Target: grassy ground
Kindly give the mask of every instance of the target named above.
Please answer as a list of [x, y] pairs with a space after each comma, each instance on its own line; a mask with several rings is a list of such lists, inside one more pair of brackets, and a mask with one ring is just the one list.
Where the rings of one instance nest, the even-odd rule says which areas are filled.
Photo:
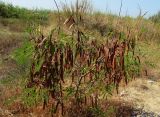
[[[13, 57], [14, 53], [15, 55], [15, 50], [17, 50], [22, 47], [23, 43], [28, 39], [28, 32], [33, 25], [39, 25], [39, 24], [44, 27], [46, 27], [48, 22], [48, 15], [49, 15], [48, 11], [34, 11], [21, 8], [15, 8], [12, 6], [6, 6], [2, 3], [0, 3], [0, 9], [4, 7], [7, 9], [2, 9], [2, 11], [0, 14], [0, 117], [13, 116], [13, 114], [20, 117], [24, 117], [33, 116], [32, 114], [33, 112], [32, 108], [29, 109], [22, 103], [21, 98], [25, 98], [27, 97], [22, 97], [21, 94], [22, 93], [24, 88], [25, 88], [26, 78], [29, 76], [26, 76], [25, 66], [20, 65], [16, 60], [15, 56]], [[35, 112], [38, 113], [39, 109], [35, 108]], [[17, 15], [17, 17], [15, 17], [11, 14]]]
[[160, 56], [160, 52], [158, 51], [160, 48], [160, 44], [155, 42], [140, 42], [139, 45], [141, 51], [142, 57], [142, 64], [143, 68], [147, 70], [148, 74], [147, 72], [147, 75], [154, 79], [154, 76], [158, 78], [159, 78], [160, 74], [160, 60], [159, 62]]

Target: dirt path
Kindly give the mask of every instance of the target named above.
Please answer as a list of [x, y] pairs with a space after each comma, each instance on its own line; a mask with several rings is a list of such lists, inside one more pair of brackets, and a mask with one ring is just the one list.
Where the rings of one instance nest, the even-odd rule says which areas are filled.
[[146, 112], [158, 114], [156, 115], [160, 115], [160, 91], [159, 93], [160, 89], [160, 81], [157, 80], [157, 81], [149, 79], [143, 78], [138, 78], [140, 79], [136, 79], [136, 80], [131, 82], [125, 89], [121, 89], [121, 93], [119, 95], [121, 99], [128, 102], [132, 102], [135, 106], [135, 108], [140, 109], [141, 109]]

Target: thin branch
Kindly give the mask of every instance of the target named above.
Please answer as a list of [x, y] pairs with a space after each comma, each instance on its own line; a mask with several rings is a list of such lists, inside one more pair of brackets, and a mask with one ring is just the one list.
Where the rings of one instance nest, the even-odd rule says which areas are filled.
[[142, 10], [139, 4], [138, 3], [139, 15], [137, 16], [141, 17], [142, 13]]
[[77, 23], [77, 27], [79, 23], [78, 19], [79, 21], [79, 0], [77, 0], [76, 3], [76, 13]]
[[[54, 0], [54, 2], [57, 8], [58, 12], [58, 28], [60, 31], [60, 11], [57, 3], [56, 0]], [[59, 31], [58, 32], [59, 34]]]
[[120, 17], [121, 13], [123, 5], [123, 0], [121, 0], [121, 4], [119, 14]]

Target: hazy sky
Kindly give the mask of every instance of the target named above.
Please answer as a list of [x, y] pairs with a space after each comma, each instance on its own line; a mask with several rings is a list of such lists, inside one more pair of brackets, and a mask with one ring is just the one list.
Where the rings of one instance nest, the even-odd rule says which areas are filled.
[[[139, 13], [139, 8], [141, 8], [143, 12], [149, 11], [148, 12], [147, 16], [153, 15], [153, 14], [157, 13], [160, 9], [160, 0], [123, 0], [122, 14], [124, 15], [127, 14], [133, 16], [137, 16]], [[55, 7], [54, 0], [0, 0], [1, 1], [9, 3], [13, 3], [11, 4], [16, 5], [29, 8], [40, 8], [51, 9], [55, 9]], [[104, 12], [108, 11], [109, 12], [116, 13], [118, 14], [120, 8], [121, 0], [91, 0], [94, 6], [97, 10], [100, 10]], [[72, 1], [73, 2], [76, 0], [65, 0], [68, 2]], [[66, 1], [64, 0], [55, 0], [59, 2], [62, 1]]]

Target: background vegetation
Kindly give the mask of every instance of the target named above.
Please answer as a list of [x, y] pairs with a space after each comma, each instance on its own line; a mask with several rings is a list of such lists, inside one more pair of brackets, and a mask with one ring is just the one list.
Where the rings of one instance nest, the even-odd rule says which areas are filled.
[[43, 23], [48, 20], [49, 12], [50, 12], [52, 11], [44, 10], [29, 10], [25, 8], [22, 8], [16, 7], [10, 4], [6, 4], [2, 2], [0, 2], [0, 17], [6, 18], [21, 19], [26, 21], [35, 20], [38, 22]]

